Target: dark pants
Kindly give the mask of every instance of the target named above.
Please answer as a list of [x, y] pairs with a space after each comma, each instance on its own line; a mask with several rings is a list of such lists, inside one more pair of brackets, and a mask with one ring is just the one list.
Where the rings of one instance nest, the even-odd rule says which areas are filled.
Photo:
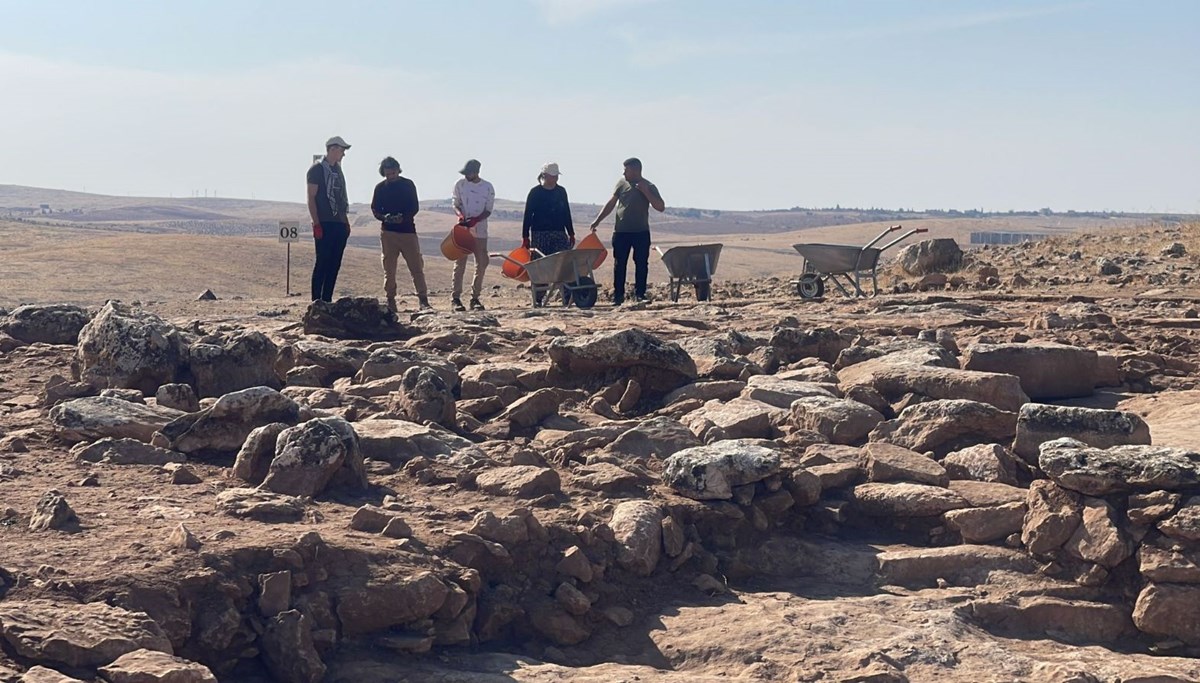
[[647, 287], [649, 253], [651, 244], [650, 231], [641, 232], [613, 232], [614, 279], [614, 303], [619, 303], [624, 301], [627, 265], [631, 249], [635, 266], [635, 295], [640, 298], [645, 296]]
[[343, 223], [329, 222], [321, 222], [322, 238], [315, 240], [316, 257], [312, 277], [312, 300], [331, 301], [349, 234], [349, 226]]

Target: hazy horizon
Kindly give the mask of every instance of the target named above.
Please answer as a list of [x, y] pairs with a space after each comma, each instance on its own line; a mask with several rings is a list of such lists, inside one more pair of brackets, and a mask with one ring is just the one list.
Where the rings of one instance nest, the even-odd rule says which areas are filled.
[[332, 12], [325, 3], [92, 3], [74, 0], [50, 5], [4, 4], [9, 33], [0, 45], [0, 87], [9, 97], [3, 116], [9, 154], [0, 183], [123, 196], [188, 197], [193, 195], [303, 202], [302, 174], [327, 137], [340, 134], [353, 145], [345, 162], [352, 202], [369, 201], [380, 157], [394, 155], [425, 198], [447, 197], [465, 159], [478, 157], [500, 196], [521, 202], [544, 161], [558, 161], [573, 202], [604, 203], [627, 156], [639, 156], [669, 205], [728, 210], [765, 210], [804, 207], [1091, 211], [1200, 214], [1199, 91], [1188, 85], [1200, 71], [1200, 47], [1191, 35], [1200, 5], [1180, 0], [1133, 6], [1122, 1], [929, 3], [912, 0], [781, 4], [611, 0], [526, 0], [498, 3], [346, 3]]

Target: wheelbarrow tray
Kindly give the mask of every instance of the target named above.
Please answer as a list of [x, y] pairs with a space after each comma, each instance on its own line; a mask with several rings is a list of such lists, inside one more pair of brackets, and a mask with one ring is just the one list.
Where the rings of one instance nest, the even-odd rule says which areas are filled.
[[678, 279], [685, 283], [703, 282], [711, 280], [711, 276], [716, 272], [723, 244], [705, 244], [703, 245], [681, 246], [672, 247], [661, 254], [662, 261], [672, 279]]
[[862, 270], [873, 270], [876, 266], [882, 251], [877, 248], [845, 245], [821, 244], [806, 243], [808, 244], [794, 244], [793, 248], [805, 258], [805, 271], [825, 274], [846, 273]]
[[575, 282], [581, 276], [592, 276], [593, 264], [602, 251], [598, 249], [573, 249], [558, 252], [532, 260], [524, 265], [525, 272], [529, 275], [531, 285], [550, 286], [555, 284]]

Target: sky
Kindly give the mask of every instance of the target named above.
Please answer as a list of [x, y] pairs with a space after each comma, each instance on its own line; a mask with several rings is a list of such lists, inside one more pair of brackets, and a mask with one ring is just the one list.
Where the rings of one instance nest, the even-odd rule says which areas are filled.
[[448, 198], [464, 161], [477, 157], [500, 197], [522, 201], [544, 162], [556, 161], [572, 201], [602, 203], [610, 196], [625, 157], [637, 156], [669, 206], [732, 210], [813, 207], [1102, 210], [1200, 213], [1200, 3], [1193, 0], [954, 0], [462, 0], [322, 1], [0, 0], [0, 129], [4, 135], [0, 183], [133, 196], [211, 196], [304, 201], [303, 174], [328, 137], [339, 134], [352, 145], [344, 163], [352, 201], [369, 201], [383, 156], [395, 156], [424, 199]]

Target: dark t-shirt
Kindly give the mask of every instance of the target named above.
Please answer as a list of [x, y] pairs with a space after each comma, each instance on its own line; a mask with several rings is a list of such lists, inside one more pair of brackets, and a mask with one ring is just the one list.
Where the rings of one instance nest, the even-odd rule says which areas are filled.
[[[409, 178], [397, 177], [394, 181], [382, 180], [375, 188], [371, 205], [373, 214], [381, 221], [381, 230], [406, 233], [415, 233], [414, 215], [420, 210], [415, 184]], [[382, 222], [384, 214], [403, 214], [404, 218], [399, 222]]]
[[[620, 178], [614, 190], [614, 195], [618, 200], [615, 217], [615, 232], [649, 232], [649, 213], [650, 203], [645, 195], [624, 178]], [[642, 179], [639, 183], [646, 183], [654, 196], [661, 200], [657, 187]]]
[[332, 191], [334, 202], [330, 201], [330, 193], [326, 184], [326, 176], [322, 162], [318, 163], [309, 168], [307, 175], [307, 183], [317, 185], [316, 202], [319, 222], [335, 222], [348, 224], [348, 202], [345, 179], [340, 166], [333, 166], [333, 186]]
[[564, 231], [570, 235], [574, 235], [573, 226], [568, 197], [565, 188], [559, 185], [552, 189], [547, 189], [541, 185], [532, 188], [528, 195], [524, 213], [522, 236], [528, 239], [530, 231]]

